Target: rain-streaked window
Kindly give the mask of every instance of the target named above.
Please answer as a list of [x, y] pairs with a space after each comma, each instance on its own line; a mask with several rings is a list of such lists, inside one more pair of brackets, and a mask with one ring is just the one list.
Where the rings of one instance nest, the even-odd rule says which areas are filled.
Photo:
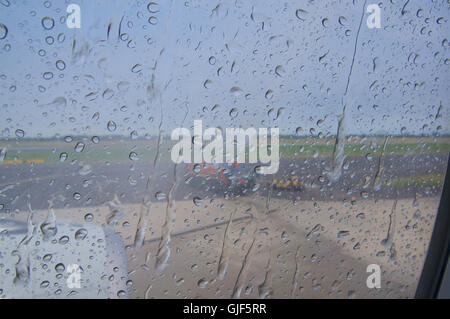
[[235, 1], [182, 0], [174, 1], [0, 0], [0, 298], [411, 298], [415, 295], [437, 214], [450, 150], [448, 1]]

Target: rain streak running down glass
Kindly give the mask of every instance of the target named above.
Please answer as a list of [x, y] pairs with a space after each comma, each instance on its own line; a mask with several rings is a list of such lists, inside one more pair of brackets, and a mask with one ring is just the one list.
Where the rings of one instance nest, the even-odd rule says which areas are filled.
[[[449, 70], [449, 1], [440, 0], [410, 1], [406, 0], [278, 1], [234, 0], [134, 1], [42, 0], [36, 1], [0, 0], [0, 298], [413, 298], [427, 253], [440, 199], [450, 149]], [[257, 144], [251, 144], [250, 135], [241, 139], [226, 133], [235, 128], [258, 133]], [[269, 164], [259, 160], [264, 151], [279, 159], [274, 172], [263, 173]], [[241, 148], [244, 158], [222, 160], [218, 148], [224, 145], [223, 158]], [[184, 145], [182, 161], [173, 160], [179, 145]], [[216, 160], [205, 160], [214, 138], [216, 149], [210, 153]], [[189, 132], [186, 144], [182, 139], [173, 132]], [[373, 268], [381, 281], [370, 279]], [[259, 156], [257, 161], [250, 161], [253, 152]]]

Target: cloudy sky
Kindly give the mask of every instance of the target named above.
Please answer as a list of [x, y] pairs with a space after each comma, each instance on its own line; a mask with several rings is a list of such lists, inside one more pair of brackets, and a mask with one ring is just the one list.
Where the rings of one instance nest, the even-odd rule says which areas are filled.
[[[118, 0], [88, 1], [37, 1], [1, 0], [0, 5], [0, 85], [0, 118], [1, 138], [15, 137], [21, 129], [26, 137], [47, 136], [129, 134], [135, 130], [139, 136], [158, 134], [160, 128], [165, 135], [178, 126], [192, 127], [195, 119], [202, 119], [204, 127], [280, 127], [280, 134], [290, 134], [331, 136], [336, 134], [339, 118], [343, 115], [346, 135], [359, 134], [450, 134], [449, 89], [449, 4], [445, 1], [419, 1], [405, 5], [405, 1], [378, 1], [381, 7], [381, 29], [369, 29], [366, 24], [368, 16], [364, 9], [371, 1], [205, 1], [122, 1]], [[71, 3], [79, 4], [81, 9], [81, 29], [69, 29], [65, 21], [67, 6]]]

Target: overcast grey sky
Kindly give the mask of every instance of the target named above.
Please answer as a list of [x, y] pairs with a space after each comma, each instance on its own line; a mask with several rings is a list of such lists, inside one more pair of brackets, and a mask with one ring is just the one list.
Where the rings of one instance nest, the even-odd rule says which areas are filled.
[[[184, 126], [190, 128], [195, 118], [203, 120], [204, 127], [279, 127], [282, 134], [336, 135], [338, 119], [346, 102], [345, 122], [346, 134], [450, 134], [449, 89], [449, 4], [445, 1], [412, 1], [405, 6], [405, 1], [377, 1], [381, 6], [381, 29], [369, 29], [366, 24], [367, 14], [363, 17], [347, 94], [345, 90], [352, 62], [364, 1], [185, 1], [93, 1], [36, 1], [2, 0], [0, 4], [0, 22], [7, 27], [8, 33], [0, 42], [0, 125], [2, 138], [14, 137], [16, 130], [23, 130], [26, 137], [44, 136], [129, 134], [135, 130], [140, 136], [158, 133], [160, 121], [164, 134], [179, 126], [188, 110]], [[69, 2], [79, 4], [81, 8], [81, 29], [69, 29], [64, 20]], [[43, 17], [54, 18], [54, 27], [47, 31], [42, 24]], [[108, 130], [107, 125], [111, 120], [117, 125], [115, 130]], [[109, 39], [106, 33], [111, 22]]]

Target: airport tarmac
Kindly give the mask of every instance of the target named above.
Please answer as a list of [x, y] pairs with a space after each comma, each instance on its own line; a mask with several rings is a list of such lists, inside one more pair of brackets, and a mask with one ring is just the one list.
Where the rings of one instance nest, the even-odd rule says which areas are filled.
[[[198, 207], [190, 200], [173, 200], [171, 207], [162, 202], [151, 202], [145, 204], [122, 204], [98, 206], [54, 209], [56, 221], [69, 221], [83, 225], [112, 226], [122, 237], [126, 248], [130, 298], [312, 298], [316, 297], [335, 298], [413, 298], [425, 255], [440, 197], [426, 197], [380, 200], [364, 199], [353, 202], [331, 201], [294, 201], [286, 199], [273, 199], [268, 202], [259, 197], [236, 200], [214, 199], [203, 201]], [[381, 268], [381, 289], [367, 289], [366, 282], [368, 275], [366, 269], [369, 264], [378, 264]], [[45, 220], [48, 210], [35, 210], [33, 220], [37, 222]], [[142, 216], [145, 220], [145, 234], [139, 233], [139, 220]], [[15, 220], [26, 220], [29, 213], [25, 211], [15, 215]], [[92, 214], [92, 221], [85, 221], [86, 214]]]

